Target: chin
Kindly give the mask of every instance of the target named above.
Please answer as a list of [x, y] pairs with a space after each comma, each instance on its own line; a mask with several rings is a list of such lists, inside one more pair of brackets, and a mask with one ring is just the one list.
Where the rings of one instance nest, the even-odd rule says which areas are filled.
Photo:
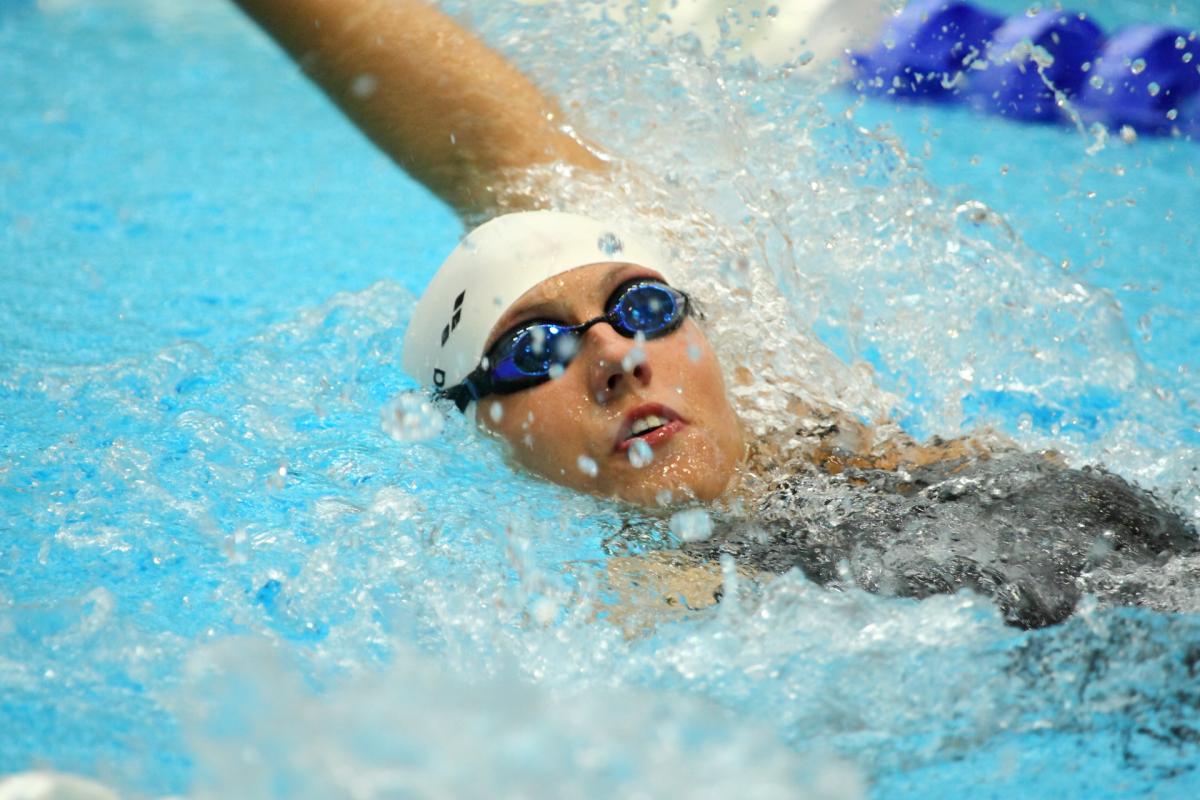
[[[689, 502], [708, 502], [716, 499], [722, 494], [729, 482], [730, 474], [714, 465], [707, 464], [700, 470], [693, 466], [683, 467], [677, 464], [664, 464], [658, 471], [634, 477], [628, 484], [619, 488], [614, 494], [620, 499], [633, 504], [656, 507], [664, 505], [676, 505]], [[665, 492], [670, 494], [669, 500], [664, 496]]]

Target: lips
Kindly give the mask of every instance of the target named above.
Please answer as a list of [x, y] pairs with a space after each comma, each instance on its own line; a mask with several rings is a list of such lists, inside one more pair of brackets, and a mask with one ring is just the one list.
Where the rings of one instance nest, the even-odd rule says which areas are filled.
[[635, 407], [626, 414], [618, 431], [613, 452], [625, 452], [638, 438], [653, 448], [667, 441], [687, 425], [687, 421], [671, 408], [661, 404], [649, 403]]

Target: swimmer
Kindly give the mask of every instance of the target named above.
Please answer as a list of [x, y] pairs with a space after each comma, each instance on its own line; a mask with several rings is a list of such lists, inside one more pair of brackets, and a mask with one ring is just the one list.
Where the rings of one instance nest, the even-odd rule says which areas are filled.
[[[799, 568], [822, 585], [855, 584], [871, 591], [916, 598], [967, 588], [993, 598], [1009, 623], [1030, 627], [1062, 621], [1085, 591], [1097, 591], [1104, 578], [1196, 550], [1196, 537], [1183, 520], [1147, 493], [1102, 470], [1070, 470], [1052, 455], [1020, 453], [991, 436], [919, 444], [890, 426], [872, 427], [830, 409], [793, 401], [796, 423], [778, 438], [751, 438], [730, 401], [725, 373], [703, 331], [685, 273], [670, 259], [670, 242], [649, 240], [606, 221], [546, 209], [549, 200], [519, 179], [528, 170], [554, 164], [569, 175], [606, 176], [613, 159], [570, 127], [562, 111], [522, 74], [447, 16], [419, 0], [236, 0], [378, 146], [468, 221], [482, 221], [447, 258], [416, 306], [404, 343], [404, 370], [505, 444], [514, 463], [566, 487], [649, 508], [708, 503], [718, 521], [716, 535], [667, 556], [669, 568], [698, 576], [699, 606], [718, 593], [711, 566], [719, 555], [731, 554], [748, 570], [770, 573]], [[855, 492], [856, 502], [845, 514], [820, 506], [829, 486]]]

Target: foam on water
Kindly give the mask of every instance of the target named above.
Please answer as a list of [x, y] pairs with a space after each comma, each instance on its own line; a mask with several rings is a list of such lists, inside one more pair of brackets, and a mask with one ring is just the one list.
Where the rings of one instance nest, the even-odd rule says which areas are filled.
[[[938, 797], [978, 790], [1029, 796], [1195, 795], [1200, 789], [1196, 721], [1200, 629], [1195, 615], [1087, 607], [1061, 627], [1026, 634], [1006, 627], [991, 604], [968, 594], [912, 601], [820, 589], [794, 573], [762, 582], [726, 563], [660, 594], [671, 569], [638, 555], [670, 544], [672, 523], [541, 483], [506, 466], [502, 451], [453, 413], [435, 423], [395, 364], [415, 292], [453, 242], [452, 226], [415, 216], [393, 240], [392, 223], [350, 201], [366, 175], [379, 196], [418, 207], [425, 195], [389, 184], [377, 160], [297, 78], [260, 47], [230, 15], [178, 32], [112, 7], [45, 18], [31, 9], [2, 22], [6, 64], [40, 66], [36, 37], [79, 45], [118, 37], [131, 65], [157, 51], [183, 51], [195, 86], [246, 77], [216, 126], [249, 127], [245, 152], [217, 137], [177, 143], [177, 160], [127, 179], [151, 242], [127, 234], [112, 173], [78, 159], [80, 173], [61, 185], [46, 166], [0, 163], [56, 199], [6, 197], [5, 246], [16, 262], [4, 314], [17, 347], [5, 350], [0, 578], [0, 731], [0, 773], [42, 767], [94, 775], [123, 794], [257, 797], [534, 796]], [[1033, 251], [986, 202], [939, 191], [893, 136], [859, 123], [874, 112], [795, 75], [798, 65], [767, 73], [740, 61], [732, 41], [714, 62], [688, 39], [660, 46], [574, 2], [547, 8], [474, 3], [464, 17], [560, 98], [583, 133], [637, 163], [619, 189], [580, 178], [564, 188], [563, 204], [666, 228], [686, 261], [743, 414], [759, 432], [783, 425], [793, 396], [949, 436], [991, 423], [1028, 448], [1052, 443], [1076, 463], [1100, 459], [1197, 515], [1196, 389], [1166, 356], [1148, 359], [1115, 297]], [[189, 262], [147, 265], [164, 246], [206, 254], [230, 276], [205, 315], [191, 303], [154, 301], [196, 272]], [[337, 155], [337, 172], [291, 208], [243, 207], [247, 184], [278, 199], [324, 169], [306, 160], [311, 147]], [[74, 111], [95, 127], [99, 108], [132, 90], [144, 69], [119, 70]], [[47, 100], [29, 87], [4, 136], [26, 143]], [[127, 300], [147, 332], [107, 337], [111, 291]], [[243, 285], [265, 269], [263, 251], [287, 253], [289, 276], [260, 295]], [[154, 238], [154, 224], [214, 215], [191, 239]], [[199, 165], [225, 150], [246, 175], [205, 180]], [[1138, 170], [1151, 183], [1182, 155], [1162, 143]], [[186, 177], [200, 197], [152, 199], [145, 189]], [[333, 282], [327, 264], [362, 247], [387, 268], [354, 262]], [[679, 538], [701, 537], [706, 521], [690, 510], [673, 523]], [[1191, 562], [1175, 561], [1167, 586], [1186, 593]], [[78, 281], [80, 260], [95, 255], [94, 289]], [[97, 198], [95, 208], [69, 210], [59, 195]], [[284, 166], [262, 158], [278, 135]], [[1190, 194], [1170, 206], [1181, 215], [1196, 207]], [[315, 132], [297, 142], [295, 114]], [[230, 326], [193, 326], [229, 312]]]

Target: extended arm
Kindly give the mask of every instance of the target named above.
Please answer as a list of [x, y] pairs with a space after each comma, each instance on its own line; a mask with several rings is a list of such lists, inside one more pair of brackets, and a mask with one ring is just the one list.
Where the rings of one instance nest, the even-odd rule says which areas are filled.
[[558, 160], [585, 169], [603, 169], [603, 162], [569, 132], [560, 111], [521, 73], [452, 20], [420, 0], [234, 0], [284, 48], [301, 67], [378, 146], [409, 173], [463, 215], [493, 211], [503, 172]]

